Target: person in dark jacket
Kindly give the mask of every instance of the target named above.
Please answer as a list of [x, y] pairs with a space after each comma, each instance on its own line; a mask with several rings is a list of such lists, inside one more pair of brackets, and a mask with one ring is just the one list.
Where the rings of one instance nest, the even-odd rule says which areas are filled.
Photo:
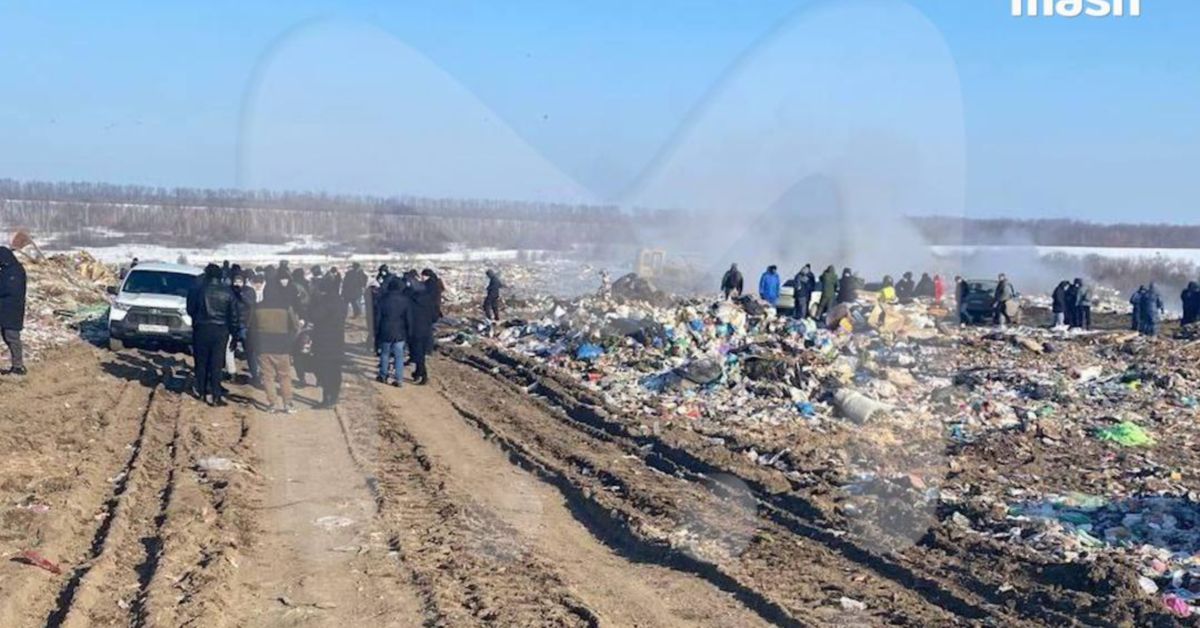
[[315, 293], [311, 308], [312, 328], [310, 334], [311, 342], [312, 366], [322, 393], [322, 401], [317, 407], [332, 408], [338, 403], [343, 379], [343, 370], [345, 358], [345, 340], [346, 308], [341, 296], [338, 277], [327, 272], [320, 280], [314, 283]]
[[10, 353], [11, 367], [3, 374], [25, 375], [26, 371], [23, 361], [23, 347], [21, 336], [26, 311], [27, 281], [26, 271], [9, 247], [0, 246], [0, 334]]
[[850, 268], [844, 268], [842, 276], [839, 283], [837, 303], [854, 303], [857, 299], [857, 280], [854, 276]]
[[493, 269], [487, 269], [486, 274], [488, 281], [483, 307], [485, 317], [492, 321], [499, 321], [500, 293], [503, 286], [498, 274]]
[[294, 414], [291, 380], [291, 352], [295, 336], [300, 332], [300, 320], [292, 308], [291, 294], [281, 285], [279, 277], [274, 277], [264, 285], [262, 301], [252, 310], [250, 328], [251, 342], [255, 346], [261, 374], [261, 379], [271, 413]]
[[1057, 285], [1052, 294], [1052, 310], [1054, 317], [1054, 326], [1059, 327], [1064, 325], [1066, 321], [1066, 311], [1069, 306], [1067, 302], [1067, 293], [1070, 282], [1063, 280]]
[[922, 274], [914, 289], [914, 297], [934, 298], [935, 294], [933, 281], [928, 273], [922, 273]]
[[902, 304], [911, 304], [915, 296], [915, 286], [911, 272], [906, 271], [902, 276], [902, 279], [897, 282], [895, 288], [898, 301]]
[[250, 340], [249, 330], [254, 309], [257, 305], [257, 294], [254, 288], [250, 284], [245, 272], [240, 269], [235, 269], [233, 273], [233, 280], [232, 289], [236, 298], [235, 303], [234, 342], [236, 346], [240, 345], [247, 363], [249, 378], [252, 383], [258, 383], [260, 379], [259, 367], [253, 344]]
[[297, 380], [297, 387], [302, 388], [307, 387], [307, 375], [310, 371], [308, 367], [311, 357], [306, 350], [310, 340], [307, 330], [310, 322], [311, 292], [312, 288], [303, 268], [296, 268], [291, 273], [290, 282], [284, 282], [285, 287], [289, 288], [292, 300], [292, 308], [301, 320], [302, 324], [302, 330], [296, 337], [292, 352], [292, 360]]
[[1141, 321], [1140, 330], [1143, 335], [1150, 336], [1155, 336], [1157, 332], [1157, 327], [1163, 308], [1163, 303], [1154, 283], [1152, 281], [1141, 295], [1140, 304], [1140, 309]]
[[408, 294], [410, 301], [408, 308], [408, 344], [414, 366], [413, 378], [416, 384], [423, 385], [428, 384], [427, 355], [433, 350], [433, 327], [436, 317], [437, 307], [435, 290], [426, 282], [418, 281], [415, 272], [408, 285]]
[[1142, 297], [1146, 290], [1146, 286], [1142, 285], [1131, 295], [1129, 301], [1131, 308], [1131, 330], [1140, 331], [1142, 322], [1142, 314], [1141, 310], [1142, 304]]
[[744, 278], [738, 269], [736, 262], [726, 272], [722, 278], [720, 287], [725, 299], [730, 299], [731, 297], [740, 297], [743, 293]]
[[1065, 292], [1065, 299], [1066, 307], [1064, 312], [1066, 325], [1070, 328], [1076, 328], [1078, 325], [1078, 311], [1075, 305], [1077, 299], [1078, 287], [1072, 282], [1068, 282], [1068, 286]]
[[390, 276], [375, 306], [375, 332], [379, 350], [379, 358], [377, 380], [381, 383], [387, 383], [392, 372], [392, 362], [394, 357], [395, 375], [392, 384], [397, 387], [402, 387], [405, 346], [408, 339], [409, 311], [410, 300], [404, 289], [403, 283], [400, 277]]
[[829, 265], [822, 274], [820, 280], [822, 290], [818, 305], [818, 309], [816, 318], [823, 319], [834, 304], [837, 294], [838, 277], [834, 265]]
[[810, 314], [809, 309], [811, 301], [811, 296], [815, 289], [816, 279], [812, 272], [810, 264], [805, 264], [793, 279], [793, 294], [794, 298], [793, 311], [793, 317], [797, 319], [807, 318]]
[[362, 315], [364, 304], [365, 291], [369, 282], [366, 274], [358, 262], [354, 262], [345, 276], [342, 286], [342, 294], [350, 306], [353, 319]]
[[970, 322], [967, 310], [967, 299], [970, 293], [970, 284], [960, 275], [955, 277], [956, 301], [956, 308], [958, 312], [960, 325], [968, 325]]
[[1090, 286], [1084, 282], [1083, 278], [1076, 278], [1074, 283], [1075, 287], [1075, 300], [1073, 305], [1076, 311], [1076, 321], [1078, 327], [1087, 330], [1091, 328], [1091, 293]]
[[232, 290], [223, 282], [221, 266], [210, 264], [205, 268], [203, 278], [189, 293], [187, 300], [187, 313], [192, 318], [193, 330], [193, 347], [196, 393], [198, 398], [214, 406], [225, 405], [221, 383], [221, 376], [225, 353], [235, 318], [234, 307], [235, 300]]
[[1195, 322], [1200, 314], [1200, 284], [1194, 281], [1188, 283], [1187, 287], [1181, 292], [1181, 301], [1183, 313], [1181, 321], [1181, 325], [1187, 325]]
[[445, 284], [437, 273], [432, 268], [426, 268], [421, 271], [422, 278], [427, 288], [431, 290], [436, 308], [435, 309], [435, 322], [443, 317], [443, 300], [446, 288]]

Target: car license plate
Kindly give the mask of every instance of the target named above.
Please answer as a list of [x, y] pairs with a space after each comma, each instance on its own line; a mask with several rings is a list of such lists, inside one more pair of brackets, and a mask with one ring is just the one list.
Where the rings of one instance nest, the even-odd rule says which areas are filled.
[[169, 327], [165, 325], [139, 324], [138, 327], [138, 331], [144, 333], [165, 334], [169, 333]]

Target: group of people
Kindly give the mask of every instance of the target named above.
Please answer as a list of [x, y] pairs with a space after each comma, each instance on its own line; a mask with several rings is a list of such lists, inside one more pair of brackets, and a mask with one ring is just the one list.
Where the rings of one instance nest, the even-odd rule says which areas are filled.
[[1073, 282], [1065, 280], [1061, 281], [1052, 292], [1051, 301], [1055, 327], [1066, 326], [1070, 328], [1091, 329], [1092, 325], [1092, 294], [1091, 287], [1081, 278], [1075, 278]]
[[394, 372], [393, 385], [401, 385], [406, 351], [415, 367], [414, 378], [419, 384], [429, 381], [425, 358], [433, 344], [433, 325], [441, 315], [441, 301], [446, 287], [432, 269], [393, 275], [385, 265], [379, 268], [374, 286], [359, 263], [354, 263], [344, 275], [335, 267], [291, 268], [285, 260], [278, 265], [246, 270], [235, 264], [209, 264], [187, 299], [187, 311], [192, 320], [196, 396], [210, 405], [225, 405], [224, 377], [238, 377], [235, 355], [239, 347], [247, 365], [247, 382], [263, 387], [271, 413], [294, 413], [293, 374], [299, 387], [308, 386], [308, 374], [313, 374], [322, 396], [318, 407], [333, 407], [339, 400], [346, 357], [345, 332], [348, 318], [367, 316], [368, 341], [380, 356], [380, 382]]
[[[793, 291], [791, 307], [795, 318], [823, 318], [835, 304], [856, 302], [861, 281], [849, 268], [844, 268], [840, 276], [833, 265], [828, 266], [819, 278], [814, 275], [810, 264], [805, 264], [790, 281]], [[760, 278], [758, 294], [761, 299], [773, 306], [778, 306], [783, 285], [776, 265], [770, 265]], [[735, 262], [724, 274], [721, 281], [721, 290], [725, 299], [743, 297], [744, 278]], [[812, 306], [813, 294], [817, 292], [818, 284], [820, 296], [814, 310]]]

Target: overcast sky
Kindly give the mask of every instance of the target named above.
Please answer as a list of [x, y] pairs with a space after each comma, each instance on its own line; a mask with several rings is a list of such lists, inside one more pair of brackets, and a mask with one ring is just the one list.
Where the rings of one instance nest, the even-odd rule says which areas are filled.
[[225, 187], [246, 186], [392, 194], [553, 199], [661, 205], [767, 206], [786, 188], [814, 174], [831, 177], [866, 205], [888, 204], [909, 213], [965, 213], [975, 216], [1072, 216], [1100, 220], [1196, 222], [1200, 176], [1200, 4], [1192, 0], [1144, 0], [1142, 18], [1018, 19], [1009, 16], [1009, 0], [911, 0], [568, 2], [323, 2], [100, 3], [0, 1], [0, 177]]

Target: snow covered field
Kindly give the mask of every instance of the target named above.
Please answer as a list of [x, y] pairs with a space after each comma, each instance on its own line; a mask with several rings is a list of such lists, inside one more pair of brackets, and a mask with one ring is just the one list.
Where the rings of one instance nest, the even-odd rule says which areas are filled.
[[1042, 257], [1059, 254], [1081, 257], [1092, 255], [1110, 258], [1141, 258], [1184, 261], [1200, 265], [1200, 248], [1188, 249], [1169, 249], [1106, 247], [1040, 246], [996, 245], [936, 245], [929, 248], [936, 254], [947, 256], [962, 254], [987, 253], [1001, 253], [1010, 255], [1014, 252], [1028, 251]]

